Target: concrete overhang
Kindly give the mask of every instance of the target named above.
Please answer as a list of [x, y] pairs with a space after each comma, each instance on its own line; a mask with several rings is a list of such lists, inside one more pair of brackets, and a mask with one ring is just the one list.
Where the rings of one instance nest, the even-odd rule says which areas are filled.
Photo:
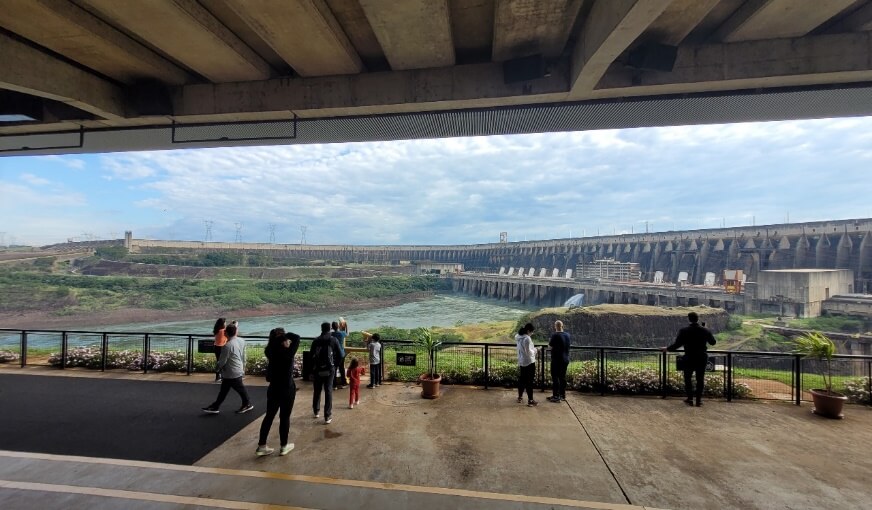
[[0, 155], [78, 153], [223, 146], [349, 142], [872, 115], [872, 4], [855, 0], [753, 0], [403, 0], [151, 0], [147, 2], [117, 2], [113, 0], [4, 0], [0, 16], [0, 81], [2, 112], [28, 111], [0, 123]]

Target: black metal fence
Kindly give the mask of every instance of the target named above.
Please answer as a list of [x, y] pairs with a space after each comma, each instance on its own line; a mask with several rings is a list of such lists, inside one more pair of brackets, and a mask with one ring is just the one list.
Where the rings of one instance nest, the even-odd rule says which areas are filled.
[[[115, 369], [185, 373], [214, 371], [215, 358], [210, 348], [211, 335], [191, 334], [0, 329], [0, 365], [53, 366], [61, 369], [78, 367], [101, 370]], [[709, 351], [710, 361], [706, 377], [706, 394], [730, 401], [736, 398], [787, 400], [797, 403], [810, 399], [809, 389], [822, 387], [821, 362], [793, 354], [749, 351]], [[571, 389], [592, 393], [666, 395], [683, 393], [682, 373], [675, 369], [676, 353], [666, 353], [654, 348], [572, 346], [567, 380]], [[445, 383], [511, 387], [516, 385], [518, 376], [516, 348], [513, 344], [444, 342], [436, 354], [436, 366]], [[851, 402], [872, 404], [872, 356], [838, 355], [832, 360], [834, 390], [846, 394]], [[381, 361], [385, 379], [414, 381], [427, 370], [427, 353], [413, 342], [401, 340], [383, 340]], [[261, 373], [266, 366], [262, 354], [267, 336], [246, 336], [248, 355], [247, 373]], [[537, 359], [537, 386], [543, 391], [550, 387], [550, 349], [540, 344]], [[306, 338], [300, 346], [301, 353], [307, 351], [311, 340]], [[359, 357], [366, 358], [366, 353], [354, 353]]]

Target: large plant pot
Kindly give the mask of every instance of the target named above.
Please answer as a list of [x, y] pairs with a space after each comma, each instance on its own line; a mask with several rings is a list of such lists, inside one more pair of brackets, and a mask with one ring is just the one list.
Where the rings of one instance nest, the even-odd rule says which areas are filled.
[[823, 389], [811, 389], [814, 406], [813, 413], [822, 416], [830, 418], [840, 419], [844, 418], [843, 409], [844, 404], [847, 400], [847, 396], [834, 392], [829, 392]]
[[439, 375], [432, 379], [427, 375], [423, 375], [418, 379], [422, 387], [422, 398], [433, 399], [439, 398], [440, 394], [440, 388], [441, 376]]

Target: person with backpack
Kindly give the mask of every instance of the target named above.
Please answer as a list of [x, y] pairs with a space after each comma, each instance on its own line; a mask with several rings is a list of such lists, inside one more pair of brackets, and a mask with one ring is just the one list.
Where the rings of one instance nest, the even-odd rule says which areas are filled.
[[331, 324], [324, 321], [321, 325], [321, 335], [314, 340], [310, 348], [311, 358], [313, 362], [314, 372], [313, 411], [314, 418], [320, 418], [320, 404], [322, 387], [325, 395], [324, 402], [324, 412], [325, 424], [330, 424], [332, 420], [332, 401], [333, 385], [336, 373], [336, 360], [340, 360], [343, 356], [342, 349], [336, 337], [331, 334]]
[[293, 377], [294, 359], [300, 343], [300, 336], [291, 332], [287, 332], [282, 328], [276, 328], [270, 331], [268, 343], [264, 351], [268, 362], [266, 373], [266, 379], [269, 384], [267, 391], [267, 409], [260, 427], [259, 441], [255, 454], [261, 456], [272, 454], [275, 450], [267, 445], [267, 439], [274, 417], [279, 414], [280, 456], [286, 456], [294, 447], [294, 443], [289, 443], [290, 418], [295, 400], [296, 386]]

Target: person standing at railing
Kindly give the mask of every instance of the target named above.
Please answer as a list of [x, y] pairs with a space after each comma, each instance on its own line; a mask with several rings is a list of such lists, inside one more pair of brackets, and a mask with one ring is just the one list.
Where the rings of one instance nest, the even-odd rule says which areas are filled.
[[539, 405], [533, 398], [533, 387], [535, 376], [535, 365], [537, 353], [537, 349], [532, 342], [531, 334], [534, 330], [534, 326], [530, 322], [520, 329], [518, 333], [515, 337], [517, 348], [519, 371], [518, 394], [518, 403], [523, 403], [523, 392], [526, 391], [528, 399], [527, 406], [532, 407]]
[[235, 413], [242, 414], [250, 411], [255, 407], [251, 403], [246, 389], [243, 382], [246, 358], [245, 349], [245, 341], [237, 336], [238, 326], [235, 321], [225, 328], [225, 335], [229, 338], [222, 351], [218, 363], [218, 369], [222, 374], [221, 387], [216, 401], [201, 410], [210, 414], [218, 414], [220, 407], [231, 388], [238, 393], [242, 400], [242, 405]]
[[321, 325], [321, 335], [314, 340], [310, 348], [314, 369], [313, 414], [314, 418], [320, 418], [320, 404], [322, 388], [325, 394], [324, 403], [324, 412], [325, 424], [330, 424], [332, 420], [332, 405], [333, 385], [336, 374], [336, 360], [341, 359], [343, 355], [342, 349], [336, 338], [330, 332], [331, 324], [324, 321]]
[[214, 342], [213, 347], [216, 360], [216, 368], [215, 381], [220, 383], [221, 379], [220, 371], [217, 367], [217, 362], [220, 358], [220, 355], [223, 348], [227, 341], [227, 337], [225, 336], [226, 318], [218, 318], [213, 328]]
[[334, 389], [340, 389], [344, 388], [348, 385], [345, 368], [345, 354], [347, 333], [341, 330], [339, 322], [335, 321], [331, 323], [331, 333], [338, 341], [342, 350], [343, 357], [337, 361], [338, 377], [334, 382]]
[[[367, 346], [370, 363], [370, 383], [366, 388], [374, 388], [380, 386], [382, 382], [381, 350], [380, 335], [377, 333], [370, 336]], [[369, 333], [364, 333], [365, 337]]]
[[266, 379], [269, 384], [267, 391], [267, 408], [260, 429], [258, 446], [255, 452], [257, 456], [271, 455], [276, 450], [267, 445], [267, 439], [273, 421], [277, 413], [279, 414], [280, 455], [285, 456], [294, 448], [294, 444], [289, 442], [289, 436], [290, 418], [295, 401], [296, 387], [293, 377], [294, 359], [300, 344], [300, 336], [291, 332], [286, 333], [283, 328], [276, 328], [270, 331], [268, 343], [264, 351], [268, 362], [266, 373]]
[[716, 341], [710, 330], [698, 324], [699, 318], [695, 311], [688, 314], [689, 325], [679, 330], [676, 340], [670, 345], [661, 350], [673, 352], [684, 346], [683, 367], [686, 395], [685, 404], [690, 406], [694, 405], [694, 394], [692, 380], [695, 371], [696, 378], [695, 405], [699, 408], [702, 404], [702, 397], [704, 389], [704, 378], [706, 366], [708, 360], [707, 351], [708, 345], [715, 345]]
[[557, 319], [554, 324], [555, 332], [550, 336], [549, 345], [551, 353], [552, 396], [547, 399], [551, 402], [558, 403], [566, 400], [566, 388], [567, 386], [566, 375], [570, 359], [569, 356], [571, 341], [569, 333], [565, 332], [563, 322]]

